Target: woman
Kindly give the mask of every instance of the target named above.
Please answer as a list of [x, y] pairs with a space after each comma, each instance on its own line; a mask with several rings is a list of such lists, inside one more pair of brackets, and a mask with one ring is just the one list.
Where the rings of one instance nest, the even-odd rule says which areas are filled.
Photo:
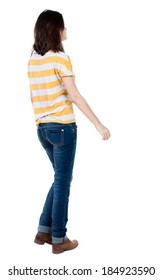
[[36, 22], [34, 30], [34, 40], [33, 51], [28, 63], [28, 74], [30, 85], [31, 95], [31, 99], [34, 111], [37, 127], [38, 137], [52, 164], [54, 171], [54, 181], [46, 198], [42, 214], [39, 221], [38, 232], [35, 238], [34, 242], [38, 244], [43, 244], [45, 243], [52, 244], [52, 252], [56, 254], [76, 248], [78, 244], [77, 240], [69, 240], [66, 235], [67, 230], [66, 226], [68, 218], [68, 203], [76, 148], [77, 128], [72, 103], [74, 103], [95, 126], [104, 140], [109, 139], [110, 133], [108, 129], [103, 126], [86, 101], [80, 94], [75, 84], [70, 58], [65, 53], [63, 48], [62, 41], [67, 39], [66, 30], [62, 15], [58, 12], [49, 10], [45, 10], [39, 16]]

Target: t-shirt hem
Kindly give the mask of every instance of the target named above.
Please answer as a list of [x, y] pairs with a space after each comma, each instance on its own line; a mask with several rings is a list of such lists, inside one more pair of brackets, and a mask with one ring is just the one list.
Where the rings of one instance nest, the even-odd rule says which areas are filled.
[[36, 126], [37, 126], [42, 123], [54, 123], [65, 124], [76, 123], [76, 119], [71, 119], [73, 120], [65, 121], [58, 121], [54, 120], [56, 121], [52, 120], [42, 121], [40, 120], [36, 121]]

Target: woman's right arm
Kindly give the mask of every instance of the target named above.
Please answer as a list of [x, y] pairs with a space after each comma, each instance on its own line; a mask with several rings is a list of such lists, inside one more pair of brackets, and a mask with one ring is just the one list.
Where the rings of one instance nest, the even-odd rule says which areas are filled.
[[102, 136], [102, 139], [105, 140], [109, 139], [109, 138], [111, 135], [108, 129], [104, 126], [103, 125], [97, 117], [90, 107], [87, 102], [79, 92], [72, 76], [64, 76], [63, 78], [62, 76], [63, 83], [72, 101], [80, 110], [95, 126], [96, 128]]

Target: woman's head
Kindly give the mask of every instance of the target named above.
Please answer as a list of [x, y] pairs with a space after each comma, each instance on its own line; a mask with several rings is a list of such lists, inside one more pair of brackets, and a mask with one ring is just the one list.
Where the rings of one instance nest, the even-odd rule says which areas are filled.
[[65, 34], [65, 29], [63, 17], [59, 12], [50, 10], [44, 10], [39, 16], [36, 22], [34, 30], [34, 38], [35, 40], [33, 45], [33, 49], [39, 54], [43, 55], [50, 50], [54, 51], [55, 52], [64, 51], [62, 43], [62, 40], [66, 37], [61, 34]]

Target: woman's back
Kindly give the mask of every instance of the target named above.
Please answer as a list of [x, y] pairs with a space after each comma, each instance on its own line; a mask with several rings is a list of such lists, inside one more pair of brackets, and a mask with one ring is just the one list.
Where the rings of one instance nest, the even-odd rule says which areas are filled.
[[44, 56], [40, 55], [35, 52], [32, 54], [28, 64], [28, 75], [29, 79], [33, 105], [36, 122], [37, 125], [43, 122], [47, 122], [70, 123], [75, 122], [75, 118], [70, 98], [63, 84], [62, 77], [67, 76], [74, 76], [74, 73], [72, 71], [72, 65], [69, 57], [63, 52], [58, 52], [48, 51]]

